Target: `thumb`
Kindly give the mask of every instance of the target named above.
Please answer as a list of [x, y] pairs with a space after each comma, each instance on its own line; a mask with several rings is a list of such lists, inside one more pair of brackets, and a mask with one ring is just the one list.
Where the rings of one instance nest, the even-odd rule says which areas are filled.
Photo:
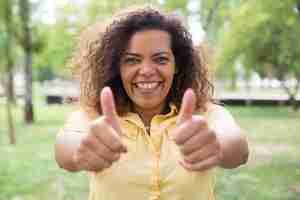
[[120, 133], [120, 129], [118, 123], [117, 114], [114, 100], [112, 91], [111, 90], [109, 87], [104, 87], [101, 92], [100, 99], [102, 114], [106, 119], [118, 133]]
[[191, 119], [196, 105], [196, 97], [194, 91], [191, 89], [187, 89], [189, 90], [186, 90], [183, 97], [181, 106], [179, 114], [177, 120], [177, 125], [179, 125], [188, 120]]

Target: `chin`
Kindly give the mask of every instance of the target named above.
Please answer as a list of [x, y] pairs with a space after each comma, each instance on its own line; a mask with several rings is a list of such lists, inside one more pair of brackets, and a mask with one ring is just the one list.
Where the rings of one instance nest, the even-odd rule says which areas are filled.
[[148, 99], [146, 99], [142, 101], [138, 101], [134, 103], [139, 107], [143, 109], [148, 109], [146, 110], [153, 109], [158, 109], [163, 103], [160, 101], [154, 100], [150, 98]]

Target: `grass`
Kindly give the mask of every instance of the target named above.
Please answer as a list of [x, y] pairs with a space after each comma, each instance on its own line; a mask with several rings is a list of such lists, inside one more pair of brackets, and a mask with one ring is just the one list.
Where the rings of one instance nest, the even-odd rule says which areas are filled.
[[300, 160], [298, 146], [300, 143], [300, 113], [296, 113], [285, 107], [247, 107], [230, 107], [231, 111], [239, 123], [247, 132], [250, 148], [250, 158], [247, 165], [234, 170], [221, 170], [220, 177], [217, 187], [217, 191], [218, 199], [243, 200], [257, 199], [258, 200], [294, 200], [299, 199], [300, 193]]
[[[243, 129], [247, 131], [251, 152], [248, 164], [237, 169], [231, 170], [219, 170], [217, 182], [216, 192], [218, 200], [281, 200], [285, 199], [290, 200], [295, 200], [299, 199], [300, 193], [300, 160], [298, 146], [300, 143], [300, 113], [295, 113], [286, 107], [228, 107]], [[17, 130], [17, 146], [8, 145], [8, 140], [6, 130], [3, 104], [0, 109], [0, 200], [48, 200], [52, 199], [61, 200], [74, 200], [87, 199], [88, 191], [88, 181], [84, 173], [80, 173], [74, 174], [65, 172], [57, 167], [53, 159], [53, 145], [55, 138], [55, 134], [62, 125], [65, 118], [75, 108], [70, 106], [47, 106], [40, 103], [35, 109], [37, 118], [37, 122], [33, 125], [28, 126], [23, 124], [21, 119], [22, 115], [20, 108], [15, 108], [14, 113]]]
[[[0, 161], [0, 200], [18, 199], [25, 200], [72, 199], [86, 199], [88, 190], [88, 184], [87, 179], [84, 173], [72, 174], [65, 172], [57, 167], [54, 161], [53, 149], [53, 145], [55, 138], [55, 134], [62, 125], [65, 117], [73, 108], [70, 106], [40, 106], [35, 109], [37, 118], [37, 122], [33, 125], [27, 126], [22, 123], [20, 109], [15, 109], [15, 114], [17, 131], [17, 146], [8, 145], [7, 133], [5, 127], [1, 126], [0, 131], [0, 150], [1, 154]], [[1, 115], [0, 123], [5, 125], [3, 115]]]

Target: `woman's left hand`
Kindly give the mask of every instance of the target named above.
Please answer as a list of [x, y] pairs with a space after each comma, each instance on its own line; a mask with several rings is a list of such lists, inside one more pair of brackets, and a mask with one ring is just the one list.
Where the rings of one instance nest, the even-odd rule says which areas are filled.
[[216, 166], [221, 162], [223, 156], [220, 143], [214, 131], [209, 128], [206, 120], [202, 117], [198, 115], [193, 115], [194, 110], [196, 102], [196, 98], [193, 90], [189, 89], [185, 93], [183, 98], [181, 107], [177, 121], [177, 125], [172, 133], [172, 137], [174, 141], [180, 148], [183, 158], [179, 162], [185, 169], [193, 171], [201, 171], [206, 170], [212, 168]]

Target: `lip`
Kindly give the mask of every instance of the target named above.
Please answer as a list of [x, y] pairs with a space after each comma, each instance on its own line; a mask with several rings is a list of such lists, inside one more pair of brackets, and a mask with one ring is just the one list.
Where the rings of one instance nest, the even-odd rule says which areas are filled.
[[[161, 81], [140, 81], [142, 82], [137, 82], [133, 83], [134, 89], [135, 91], [136, 89], [139, 93], [146, 94], [152, 94], [158, 91], [158, 89], [162, 87], [163, 82]], [[143, 84], [142, 88], [141, 85], [139, 88], [138, 84]], [[155, 84], [153, 88], [151, 88], [151, 83], [153, 87], [153, 84]]]

